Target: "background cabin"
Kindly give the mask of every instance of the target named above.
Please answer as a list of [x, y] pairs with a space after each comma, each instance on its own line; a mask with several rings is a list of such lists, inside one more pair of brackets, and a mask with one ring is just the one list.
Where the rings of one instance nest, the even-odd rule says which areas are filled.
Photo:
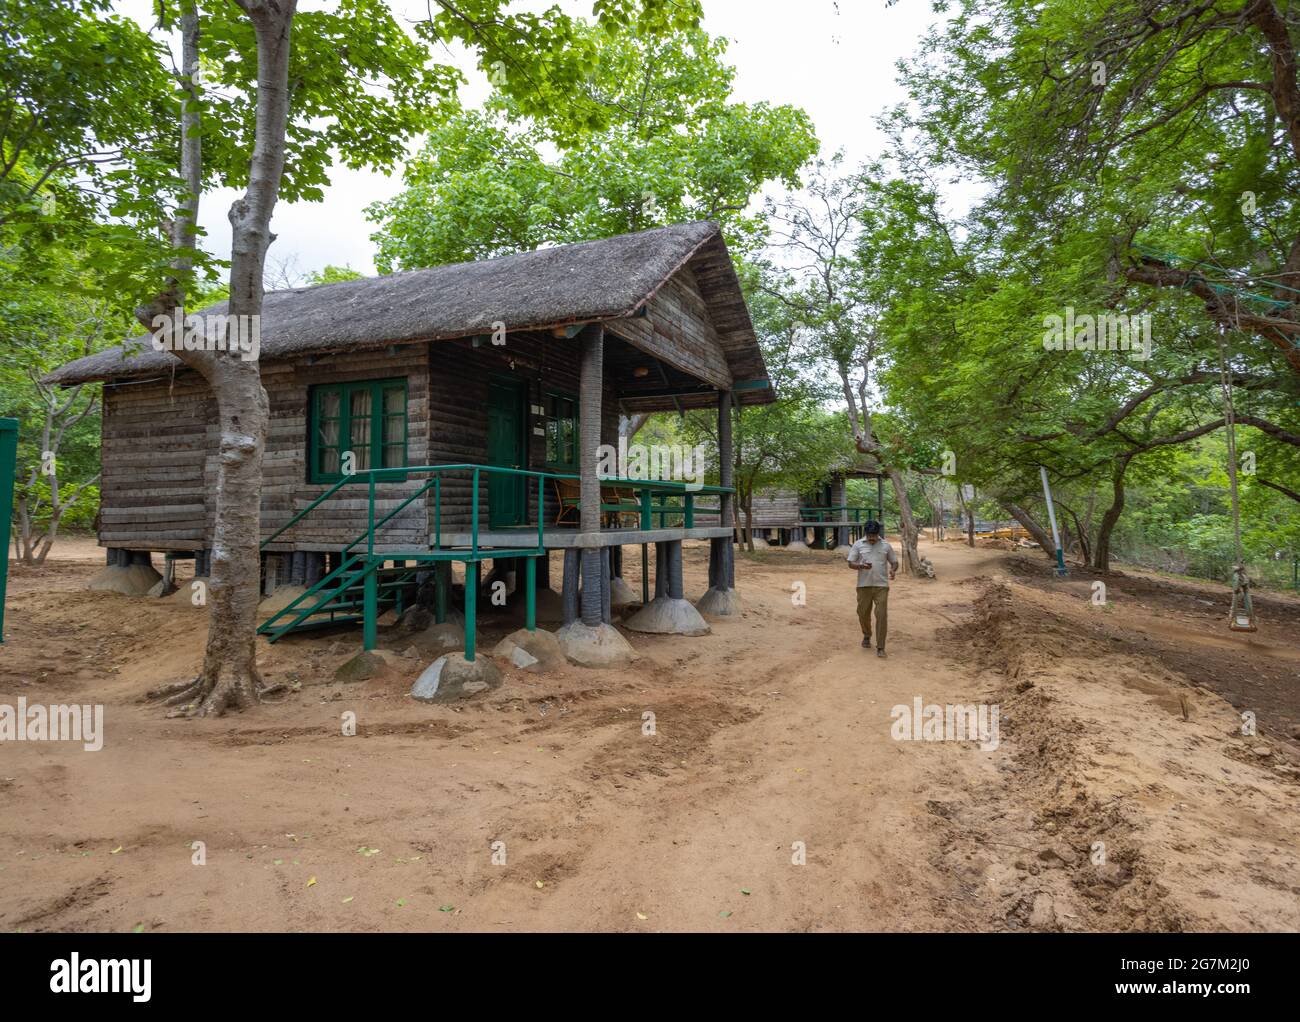
[[[842, 465], [829, 470], [825, 478], [807, 492], [800, 494], [790, 488], [772, 488], [755, 493], [753, 499], [753, 529], [756, 537], [779, 545], [806, 544], [810, 530], [813, 548], [835, 548], [847, 546], [861, 536], [867, 521], [883, 521], [883, 473], [873, 468], [856, 465]], [[849, 503], [847, 481], [851, 478], [876, 479], [875, 503]], [[744, 527], [743, 514], [739, 524]]]

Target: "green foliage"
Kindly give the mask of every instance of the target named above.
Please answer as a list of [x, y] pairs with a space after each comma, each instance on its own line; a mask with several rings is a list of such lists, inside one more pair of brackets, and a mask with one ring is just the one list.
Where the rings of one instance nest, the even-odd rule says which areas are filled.
[[[1239, 82], [1271, 82], [1273, 70], [1254, 21], [1236, 19], [1240, 6], [1213, 2], [1194, 8], [1175, 3], [966, 0], [902, 70], [911, 101], [885, 118], [894, 143], [890, 164], [869, 166], [856, 188], [872, 196], [858, 245], [866, 318], [883, 340], [879, 385], [908, 442], [955, 453], [958, 480], [1042, 514], [1038, 467], [1047, 467], [1066, 527], [1094, 542], [1120, 473], [1128, 497], [1111, 543], [1119, 556], [1225, 579], [1224, 561], [1234, 558], [1219, 375], [1221, 354], [1233, 378], [1236, 413], [1269, 425], [1267, 432], [1238, 426], [1238, 448], [1256, 454], [1259, 477], [1242, 476], [1243, 541], [1247, 560], [1262, 571], [1277, 552], [1299, 546], [1297, 503], [1263, 482], [1299, 490], [1300, 379], [1280, 354], [1276, 336], [1257, 327], [1220, 333], [1201, 296], [1176, 287], [1153, 287], [1143, 273], [1154, 265], [1139, 244], [1209, 260], [1201, 274], [1239, 290], [1268, 290], [1300, 236], [1295, 137], [1286, 141], [1267, 92]], [[1146, 313], [1151, 321], [1152, 356], [1148, 361], [1115, 351], [1045, 351], [1045, 316]], [[982, 200], [961, 220], [942, 214], [934, 182], [958, 172], [984, 185]]]
[[[77, 483], [61, 483], [60, 496], [64, 508], [59, 525], [60, 531], [73, 530], [92, 530], [95, 526], [95, 521], [99, 508], [100, 492], [98, 487], [91, 485], [85, 486], [77, 493]], [[48, 480], [40, 478], [30, 487], [22, 486], [19, 493], [26, 493], [31, 523], [35, 532], [43, 532], [48, 528], [52, 513], [50, 498], [50, 486]], [[76, 498], [71, 504], [65, 503], [73, 498], [75, 493]]]
[[[287, 157], [278, 197], [288, 201], [321, 201], [332, 168], [338, 163], [353, 169], [394, 167], [406, 154], [407, 141], [435, 117], [442, 105], [451, 102], [463, 76], [453, 67], [431, 62], [427, 44], [411, 37], [397, 20], [386, 0], [342, 0], [327, 10], [300, 9], [293, 19], [289, 75], [291, 98], [286, 140]], [[253, 26], [240, 9], [226, 0], [204, 0], [200, 4], [200, 110], [203, 126], [203, 164], [206, 183], [239, 188], [246, 184], [255, 118], [257, 59]]]
[[[751, 200], [768, 181], [797, 185], [799, 168], [818, 147], [806, 113], [790, 106], [730, 102], [734, 70], [724, 62], [727, 42], [690, 27], [662, 37], [572, 22], [567, 30], [591, 63], [540, 108], [535, 98], [498, 89], [481, 110], [457, 110], [433, 126], [423, 150], [405, 167], [406, 190], [391, 201], [373, 204], [368, 213], [379, 225], [377, 262], [383, 270], [415, 268], [606, 236], [692, 219], [718, 219], [738, 251], [752, 250], [764, 236], [763, 217], [748, 210]], [[507, 72], [494, 81], [514, 82]]]
[[[742, 509], [759, 490], [784, 489], [805, 492], [826, 479], [833, 466], [851, 463], [856, 455], [842, 416], [827, 410], [827, 400], [834, 394], [826, 379], [807, 374], [800, 358], [798, 343], [802, 325], [796, 311], [774, 293], [771, 268], [745, 264], [740, 271], [756, 333], [778, 400], [772, 404], [738, 407], [733, 426], [734, 480]], [[707, 443], [716, 447], [716, 412], [689, 412], [681, 427], [691, 443]]]
[[315, 285], [362, 279], [364, 275], [348, 266], [339, 267], [332, 265], [328, 265], [319, 271], [309, 271], [305, 276], [306, 282], [310, 285]]

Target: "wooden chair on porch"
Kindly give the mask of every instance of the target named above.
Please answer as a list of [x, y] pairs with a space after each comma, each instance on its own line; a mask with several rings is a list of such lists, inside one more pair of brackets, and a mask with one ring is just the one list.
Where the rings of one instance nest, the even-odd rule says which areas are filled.
[[580, 514], [580, 484], [578, 480], [564, 479], [553, 479], [554, 484], [556, 503], [556, 513], [554, 525], [578, 525]]
[[[639, 521], [640, 506], [633, 488], [617, 486], [601, 486], [601, 517], [602, 527], [624, 527], [624, 518], [631, 517], [631, 527], [636, 527]], [[581, 491], [579, 481], [570, 479], [555, 479], [554, 483], [557, 509], [554, 524], [559, 525], [575, 525], [579, 524]]]

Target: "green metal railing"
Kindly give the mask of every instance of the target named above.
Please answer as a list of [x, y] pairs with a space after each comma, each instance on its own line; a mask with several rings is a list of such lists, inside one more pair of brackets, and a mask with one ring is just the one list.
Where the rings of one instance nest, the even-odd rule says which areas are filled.
[[[462, 561], [466, 566], [465, 601], [465, 659], [475, 660], [477, 601], [481, 562], [486, 559], [525, 558], [526, 628], [536, 630], [536, 557], [545, 556], [545, 480], [580, 480], [577, 475], [465, 463], [373, 469], [352, 474], [330, 486], [261, 543], [263, 551], [345, 486], [363, 484], [367, 487], [367, 528], [342, 548], [340, 564], [258, 627], [272, 642], [296, 629], [337, 624], [336, 613], [344, 613], [344, 621], [357, 621], [354, 589], [360, 584], [364, 649], [376, 648], [381, 588], [386, 587], [396, 601], [412, 572], [399, 571], [394, 579], [380, 581], [385, 560], [417, 563]], [[505, 548], [481, 545], [480, 490], [482, 476], [503, 475], [536, 479], [536, 545]], [[696, 512], [720, 512], [720, 508], [696, 507], [695, 500], [699, 494], [722, 495], [733, 489], [654, 480], [606, 479], [601, 486], [625, 486], [636, 493], [635, 504], [601, 504], [601, 511], [637, 511], [642, 530], [649, 530], [657, 513], [662, 527], [669, 515], [682, 517], [685, 527], [692, 528]], [[424, 497], [432, 489], [434, 495], [432, 539], [430, 549], [375, 553], [376, 534], [412, 503]], [[448, 473], [470, 473], [471, 482], [469, 546], [447, 547], [443, 539], [442, 478]], [[388, 479], [402, 480], [427, 473], [431, 478], [380, 517], [376, 517], [376, 486]], [[438, 572], [435, 620], [445, 622], [449, 598], [447, 577]], [[327, 613], [330, 619], [309, 623], [308, 619]], [[532, 531], [512, 526], [522, 536]]]
[[[343, 598], [360, 583], [364, 649], [376, 648], [380, 597], [380, 571], [385, 560], [425, 562], [460, 561], [466, 564], [465, 659], [475, 660], [477, 596], [481, 561], [490, 558], [522, 557], [526, 559], [526, 628], [536, 630], [536, 557], [545, 555], [544, 536], [545, 479], [565, 477], [545, 472], [464, 463], [456, 464], [373, 469], [352, 474], [332, 485], [261, 543], [262, 551], [329, 498], [348, 485], [364, 484], [367, 489], [367, 528], [342, 548], [340, 564], [258, 627], [272, 641], [304, 626], [310, 617], [329, 612], [332, 625], [335, 610], [355, 610], [355, 601]], [[480, 489], [482, 476], [495, 474], [537, 478], [538, 517], [535, 547], [483, 549], [480, 545]], [[413, 502], [421, 499], [431, 488], [434, 493], [434, 541], [431, 549], [375, 554], [376, 534]], [[472, 482], [470, 548], [444, 548], [442, 536], [442, 477], [448, 472], [469, 472]], [[380, 517], [376, 517], [376, 487], [381, 481], [428, 474], [432, 477]], [[447, 605], [446, 579], [439, 574], [436, 616], [439, 623], [445, 621]], [[402, 584], [402, 577], [394, 580], [394, 588]], [[344, 620], [357, 620], [354, 614]], [[364, 552], [357, 550], [364, 542]]]
[[832, 524], [846, 522], [853, 524], [864, 524], [868, 521], [881, 521], [883, 516], [881, 508], [844, 505], [827, 505], [823, 506], [805, 506], [797, 508], [801, 524]]
[[[601, 487], [619, 487], [636, 491], [636, 497], [633, 503], [601, 504], [601, 511], [621, 513], [636, 513], [639, 517], [639, 528], [647, 531], [653, 528], [653, 517], [658, 514], [661, 527], [666, 527], [668, 516], [680, 517], [684, 528], [694, 528], [696, 513], [721, 514], [721, 506], [697, 506], [695, 502], [698, 496], [721, 496], [734, 493], [734, 488], [683, 483], [674, 481], [615, 478], [601, 478]], [[668, 503], [668, 498], [674, 498], [681, 503]], [[657, 494], [662, 499], [656, 503], [654, 499]]]

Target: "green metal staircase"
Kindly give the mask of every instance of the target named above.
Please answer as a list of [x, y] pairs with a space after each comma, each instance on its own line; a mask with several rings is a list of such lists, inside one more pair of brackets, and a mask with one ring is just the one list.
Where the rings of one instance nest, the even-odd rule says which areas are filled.
[[[262, 622], [257, 631], [273, 642], [288, 634], [364, 621], [366, 567], [364, 556], [356, 553], [289, 604]], [[377, 577], [377, 610], [380, 615], [391, 608], [400, 614], [410, 605], [405, 598], [416, 581], [416, 569], [408, 568], [369, 568]]]

